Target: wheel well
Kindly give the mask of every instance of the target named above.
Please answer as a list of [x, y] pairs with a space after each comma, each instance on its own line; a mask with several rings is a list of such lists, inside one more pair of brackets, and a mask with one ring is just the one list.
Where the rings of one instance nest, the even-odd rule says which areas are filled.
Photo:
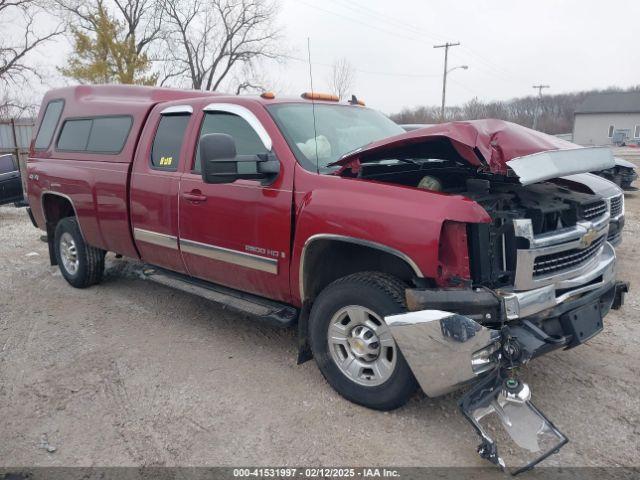
[[54, 236], [56, 227], [59, 221], [64, 218], [76, 216], [74, 208], [71, 202], [68, 198], [54, 194], [44, 194], [42, 198], [42, 205], [48, 241], [50, 261], [51, 265], [57, 265], [57, 262], [54, 250]]
[[75, 216], [75, 211], [71, 202], [68, 198], [53, 194], [44, 194], [42, 201], [43, 211], [47, 225], [51, 224], [54, 228], [61, 219], [67, 217]]
[[303, 302], [312, 302], [327, 285], [338, 279], [351, 274], [364, 271], [376, 271], [389, 274], [409, 284], [417, 277], [417, 272], [406, 260], [395, 254], [372, 246], [335, 239], [318, 239], [306, 246], [301, 261], [301, 294]]

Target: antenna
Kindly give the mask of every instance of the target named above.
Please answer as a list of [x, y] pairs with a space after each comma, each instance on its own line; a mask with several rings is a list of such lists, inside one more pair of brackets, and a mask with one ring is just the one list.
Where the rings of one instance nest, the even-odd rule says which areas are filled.
[[316, 156], [316, 166], [317, 172], [319, 175], [319, 158], [318, 154], [317, 133], [316, 116], [315, 109], [314, 90], [313, 86], [312, 65], [311, 58], [310, 37], [308, 37], [307, 40], [308, 57], [309, 69], [310, 82], [312, 107], [313, 123], [314, 127], [314, 140]]

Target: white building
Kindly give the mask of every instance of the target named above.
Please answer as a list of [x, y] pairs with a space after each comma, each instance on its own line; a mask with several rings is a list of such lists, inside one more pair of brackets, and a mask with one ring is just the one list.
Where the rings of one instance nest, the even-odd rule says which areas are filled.
[[609, 92], [589, 95], [576, 110], [574, 118], [573, 141], [581, 145], [606, 145], [626, 143], [640, 143], [640, 92]]

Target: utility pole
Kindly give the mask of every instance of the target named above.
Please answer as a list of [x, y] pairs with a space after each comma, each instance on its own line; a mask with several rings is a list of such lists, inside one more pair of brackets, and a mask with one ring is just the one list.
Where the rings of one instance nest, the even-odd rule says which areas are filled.
[[432, 48], [444, 48], [445, 50], [444, 64], [443, 83], [442, 97], [441, 114], [441, 120], [444, 121], [445, 117], [445, 108], [446, 90], [446, 86], [448, 70], [447, 71], [448, 65], [448, 51], [450, 47], [459, 46], [460, 42], [452, 43], [447, 42], [447, 43], [440, 45], [436, 45]]
[[551, 87], [548, 85], [535, 85], [531, 87], [538, 90], [538, 103], [534, 116], [533, 124], [532, 128], [535, 130], [537, 129], [538, 119], [542, 104], [542, 93], [543, 89], [547, 89]]

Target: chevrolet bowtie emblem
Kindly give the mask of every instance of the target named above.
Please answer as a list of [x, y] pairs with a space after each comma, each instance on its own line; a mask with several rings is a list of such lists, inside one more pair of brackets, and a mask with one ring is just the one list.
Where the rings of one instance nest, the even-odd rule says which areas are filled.
[[592, 245], [592, 244], [596, 238], [598, 233], [596, 229], [592, 228], [589, 228], [586, 233], [582, 236], [581, 241], [580, 241], [583, 248], [586, 248]]

